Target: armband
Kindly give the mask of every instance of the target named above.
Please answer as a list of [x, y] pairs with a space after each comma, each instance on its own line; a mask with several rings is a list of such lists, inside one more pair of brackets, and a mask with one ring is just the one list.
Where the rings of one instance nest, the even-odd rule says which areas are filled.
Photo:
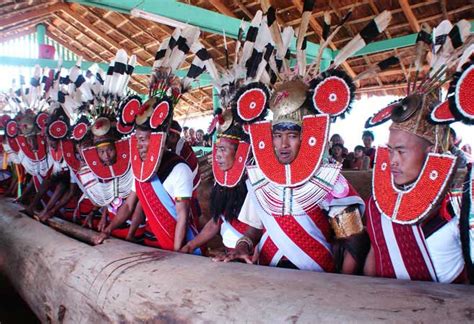
[[343, 210], [339, 213], [331, 217], [330, 218], [330, 223], [335, 233], [336, 239], [342, 239], [347, 238], [353, 235], [363, 232], [363, 225], [360, 213], [358, 208], [354, 208], [348, 207]]

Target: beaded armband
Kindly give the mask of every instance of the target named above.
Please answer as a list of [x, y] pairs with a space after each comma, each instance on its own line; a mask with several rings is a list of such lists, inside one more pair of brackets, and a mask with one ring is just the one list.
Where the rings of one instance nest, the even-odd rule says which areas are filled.
[[347, 238], [353, 235], [361, 233], [363, 230], [363, 225], [359, 209], [355, 208], [348, 207], [338, 214], [333, 217], [330, 217], [330, 223], [335, 233], [337, 239], [342, 239]]
[[252, 253], [254, 246], [253, 242], [250, 238], [246, 236], [242, 236], [236, 243], [235, 247], [237, 248], [240, 243], [245, 243], [248, 247], [249, 254], [250, 253]]

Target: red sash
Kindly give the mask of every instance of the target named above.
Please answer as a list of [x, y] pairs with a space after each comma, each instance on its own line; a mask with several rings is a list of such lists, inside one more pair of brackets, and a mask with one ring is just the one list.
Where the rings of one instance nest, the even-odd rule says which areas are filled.
[[175, 235], [176, 221], [163, 204], [157, 195], [150, 181], [142, 182], [135, 180], [136, 189], [136, 193], [142, 206], [147, 219], [147, 221], [158, 241], [161, 248], [167, 250], [174, 251], [174, 239]]

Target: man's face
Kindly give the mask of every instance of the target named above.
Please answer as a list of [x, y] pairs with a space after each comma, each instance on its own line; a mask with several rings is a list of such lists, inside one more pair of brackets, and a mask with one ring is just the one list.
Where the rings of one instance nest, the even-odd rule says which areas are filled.
[[334, 146], [332, 149], [333, 156], [336, 157], [341, 157], [343, 152], [343, 149], [338, 145], [339, 146]]
[[289, 130], [273, 130], [273, 145], [276, 157], [280, 164], [290, 164], [297, 156], [300, 148], [301, 142], [301, 134], [299, 131]]
[[150, 136], [151, 132], [143, 130], [137, 129], [135, 134], [137, 141], [137, 149], [140, 157], [142, 161], [145, 161], [146, 159], [147, 154], [148, 150]]
[[192, 129], [189, 129], [189, 135], [190, 137], [194, 137], [195, 136], [195, 132], [194, 129], [190, 128]]
[[201, 141], [203, 140], [203, 136], [204, 136], [203, 132], [198, 131], [197, 133], [196, 131], [196, 137], [197, 141]]
[[399, 130], [391, 130], [389, 137], [388, 146], [390, 154], [390, 165], [395, 185], [404, 185], [412, 183], [418, 178], [426, 158], [432, 147], [430, 143], [415, 135]]
[[365, 137], [364, 135], [362, 139], [363, 141], [364, 147], [368, 148], [372, 147], [373, 140], [372, 140], [371, 136], [365, 135]]
[[105, 166], [109, 166], [114, 164], [116, 161], [116, 149], [114, 143], [105, 143], [97, 147], [97, 152], [100, 160]]
[[354, 152], [354, 157], [357, 158], [362, 158], [364, 154], [363, 150], [361, 149], [356, 149]]
[[227, 140], [220, 139], [215, 143], [216, 148], [216, 152], [215, 159], [220, 170], [225, 171], [229, 170], [233, 165], [237, 148], [237, 145], [233, 144]]
[[169, 149], [174, 150], [180, 138], [180, 136], [175, 133], [171, 132], [169, 132], [167, 137], [166, 140], [166, 145], [167, 149]]

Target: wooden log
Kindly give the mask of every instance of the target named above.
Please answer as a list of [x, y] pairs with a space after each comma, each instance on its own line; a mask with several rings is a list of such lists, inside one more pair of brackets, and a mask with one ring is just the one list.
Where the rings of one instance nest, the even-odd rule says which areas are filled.
[[400, 322], [450, 322], [474, 320], [474, 308], [472, 304], [473, 286], [453, 285], [318, 273], [233, 263], [227, 264], [211, 262], [208, 258], [167, 252], [113, 239], [101, 245], [90, 246], [65, 236], [44, 225], [18, 213], [18, 206], [0, 200], [0, 266], [17, 290], [42, 322], [78, 322], [82, 323], [129, 322], [321, 322], [363, 321], [367, 322], [384, 320]]
[[57, 217], [52, 217], [46, 221], [48, 225], [56, 230], [81, 241], [88, 244], [95, 245], [100, 235], [99, 233], [93, 230], [85, 228], [77, 224], [69, 222]]

